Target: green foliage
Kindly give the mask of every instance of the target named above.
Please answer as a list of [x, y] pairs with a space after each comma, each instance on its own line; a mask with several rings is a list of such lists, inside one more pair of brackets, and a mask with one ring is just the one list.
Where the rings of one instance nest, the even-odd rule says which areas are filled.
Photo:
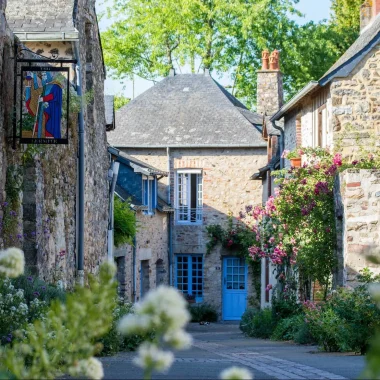
[[99, 279], [89, 275], [88, 281], [89, 287], [77, 287], [74, 293], [67, 295], [65, 305], [57, 300], [53, 301], [47, 312], [46, 317], [35, 321], [27, 326], [18, 338], [22, 341], [15, 342], [11, 347], [4, 349], [1, 353], [1, 370], [9, 372], [9, 376], [13, 376], [19, 379], [28, 379], [35, 378], [54, 379], [66, 373], [82, 359], [87, 359], [99, 351], [99, 346], [95, 342], [110, 329], [112, 321], [112, 311], [115, 306], [116, 290], [116, 284], [114, 280], [115, 268], [106, 263], [100, 267]]
[[24, 290], [18, 288], [13, 285], [11, 280], [7, 279], [0, 279], [0, 340], [1, 344], [7, 344], [12, 343], [16, 330], [23, 328], [26, 323], [30, 323], [35, 319], [43, 316], [47, 305], [47, 303], [35, 296], [32, 300], [28, 300], [25, 294]]
[[54, 300], [58, 300], [65, 303], [66, 296], [66, 292], [62, 289], [54, 285], [48, 284], [42, 280], [37, 277], [30, 275], [23, 275], [12, 280], [12, 283], [16, 289], [20, 289], [23, 290], [26, 302], [29, 304], [36, 298], [49, 304]]
[[130, 102], [131, 99], [126, 97], [122, 95], [118, 95], [114, 97], [114, 106], [115, 110], [117, 110], [119, 109]]
[[125, 336], [120, 333], [117, 328], [119, 322], [121, 318], [128, 314], [133, 313], [133, 305], [129, 303], [119, 300], [112, 314], [113, 318], [111, 327], [107, 334], [103, 336], [100, 340], [103, 348], [99, 354], [101, 356], [109, 356], [121, 351], [127, 351], [134, 350], [142, 343], [143, 339], [142, 337], [137, 335], [133, 335]]
[[355, 39], [359, 36], [360, 30], [360, 8], [363, 3], [363, 0], [332, 0], [331, 11], [332, 9], [331, 26], [332, 30], [336, 35], [336, 45], [340, 53], [343, 54], [349, 47]]
[[378, 280], [378, 276], [375, 276], [367, 269], [362, 272], [360, 279], [365, 282], [354, 289], [341, 288], [332, 292], [325, 303], [320, 306], [306, 307], [305, 313], [310, 327], [310, 331], [318, 343], [327, 351], [353, 351], [363, 353], [367, 351], [370, 340], [374, 335], [375, 331], [380, 327], [380, 312], [371, 298], [368, 289], [368, 283]]
[[211, 305], [206, 303], [203, 303], [199, 305], [191, 305], [190, 304], [189, 309], [191, 316], [191, 322], [217, 322], [218, 318], [218, 315], [217, 311], [214, 306]]
[[114, 242], [116, 247], [120, 246], [124, 244], [133, 244], [133, 239], [136, 233], [136, 218], [135, 214], [133, 210], [131, 210], [129, 202], [122, 202], [119, 198], [115, 198], [114, 207]]
[[291, 340], [297, 343], [301, 344], [305, 344], [312, 343], [313, 339], [311, 335], [309, 330], [308, 325], [305, 321], [305, 316], [302, 314], [298, 314], [291, 317], [280, 320], [277, 325], [271, 337], [272, 340], [284, 340], [288, 341]]
[[298, 302], [297, 295], [297, 282], [293, 279], [283, 280], [281, 277], [279, 280], [279, 287], [281, 287], [282, 291], [273, 291], [272, 298], [272, 308], [273, 318], [277, 321], [297, 315], [301, 312], [301, 307]]
[[[152, 81], [167, 75], [170, 68], [189, 64], [193, 73], [202, 68], [212, 69], [218, 74], [230, 73], [232, 82], [232, 93], [245, 101], [250, 108], [255, 104], [257, 81], [257, 71], [261, 66], [261, 52], [265, 49], [282, 51], [281, 64], [284, 75], [284, 89], [289, 98], [309, 81], [319, 79], [357, 37], [357, 16], [354, 17], [354, 7], [349, 6], [348, 14], [344, 3], [356, 3], [361, 0], [335, 0], [332, 9], [334, 14], [332, 22], [310, 23], [301, 26], [292, 20], [292, 15], [301, 15], [294, 7], [298, 0], [206, 0], [154, 0], [147, 6], [143, 0], [109, 0], [108, 16], [116, 20], [102, 36], [106, 65], [111, 68], [114, 76], [118, 78], [130, 77], [134, 74]], [[345, 21], [347, 13], [350, 17]]]
[[271, 308], [267, 308], [262, 310], [252, 309], [248, 309], [243, 315], [240, 324], [240, 328], [244, 334], [251, 337], [267, 339], [271, 336], [275, 327], [275, 321], [273, 318], [273, 314]]

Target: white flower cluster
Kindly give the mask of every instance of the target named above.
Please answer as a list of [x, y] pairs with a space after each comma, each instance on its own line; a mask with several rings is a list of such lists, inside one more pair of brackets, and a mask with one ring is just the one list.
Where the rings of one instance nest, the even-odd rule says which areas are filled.
[[171, 366], [174, 360], [174, 356], [171, 352], [167, 351], [160, 350], [155, 344], [145, 342], [139, 347], [138, 351], [138, 355], [133, 362], [138, 366], [143, 369], [150, 368], [154, 369], [160, 372], [166, 372]]
[[10, 248], [4, 251], [0, 251], [0, 276], [4, 276], [10, 278], [14, 278], [19, 276], [24, 273], [25, 262], [24, 255], [23, 251], [17, 248]]
[[79, 376], [84, 376], [87, 378], [95, 380], [101, 379], [104, 377], [104, 373], [102, 363], [97, 359], [93, 357], [85, 360], [81, 360], [77, 362], [74, 366], [69, 369], [69, 374], [74, 377]]
[[244, 368], [238, 367], [231, 367], [221, 372], [220, 377], [223, 380], [252, 380], [253, 376], [251, 372]]
[[166, 334], [183, 329], [190, 319], [189, 313], [186, 307], [186, 302], [181, 294], [173, 288], [165, 286], [161, 286], [156, 289], [149, 292], [143, 300], [135, 305], [135, 314], [129, 314], [120, 321], [119, 326], [120, 333], [128, 334], [142, 334], [147, 333], [153, 330], [165, 333]]
[[186, 325], [190, 320], [190, 316], [186, 306], [186, 302], [181, 294], [172, 287], [161, 286], [156, 289], [149, 292], [143, 300], [135, 305], [134, 309], [135, 313], [123, 317], [119, 323], [118, 329], [122, 334], [131, 335], [146, 335], [154, 331], [157, 344], [149, 343], [143, 343], [138, 350], [138, 356], [135, 360], [135, 364], [141, 367], [150, 374], [154, 370], [161, 372], [167, 371], [175, 359], [171, 352], [161, 350], [158, 344], [164, 344], [175, 349], [186, 349], [190, 347], [192, 342], [191, 336], [183, 330]]

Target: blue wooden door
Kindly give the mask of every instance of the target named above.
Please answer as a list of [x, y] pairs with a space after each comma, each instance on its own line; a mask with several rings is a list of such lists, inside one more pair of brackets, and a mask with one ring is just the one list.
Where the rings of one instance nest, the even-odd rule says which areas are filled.
[[247, 302], [247, 280], [248, 268], [245, 259], [233, 257], [228, 257], [223, 259], [223, 320], [240, 320], [246, 308]]

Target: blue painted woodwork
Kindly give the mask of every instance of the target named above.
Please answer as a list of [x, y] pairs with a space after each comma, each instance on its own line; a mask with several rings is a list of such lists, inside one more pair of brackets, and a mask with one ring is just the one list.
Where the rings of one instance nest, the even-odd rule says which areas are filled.
[[119, 172], [117, 181], [117, 185], [123, 188], [127, 193], [141, 204], [143, 204], [143, 200], [142, 198], [143, 194], [142, 183], [142, 173], [135, 173], [132, 167], [121, 162], [120, 163]]
[[227, 257], [223, 259], [223, 299], [222, 312], [223, 320], [240, 320], [246, 309], [247, 303], [247, 284], [248, 268], [245, 259], [233, 257]]
[[175, 287], [186, 296], [187, 295], [191, 295], [195, 296], [196, 302], [201, 302], [203, 299], [203, 259], [202, 255], [177, 255], [175, 269], [176, 267], [175, 283]]

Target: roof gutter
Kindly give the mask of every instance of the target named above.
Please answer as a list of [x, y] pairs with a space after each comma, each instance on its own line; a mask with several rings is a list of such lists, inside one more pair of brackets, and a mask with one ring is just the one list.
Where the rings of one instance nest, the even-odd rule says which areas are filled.
[[272, 116], [270, 120], [272, 123], [280, 119], [291, 109], [305, 96], [312, 92], [313, 90], [319, 86], [319, 82], [315, 81], [312, 81], [309, 83], [298, 93], [287, 103], [275, 114]]
[[79, 32], [76, 30], [69, 32], [14, 32], [14, 36], [15, 35], [23, 42], [34, 41], [38, 42], [43, 41], [79, 41]]

